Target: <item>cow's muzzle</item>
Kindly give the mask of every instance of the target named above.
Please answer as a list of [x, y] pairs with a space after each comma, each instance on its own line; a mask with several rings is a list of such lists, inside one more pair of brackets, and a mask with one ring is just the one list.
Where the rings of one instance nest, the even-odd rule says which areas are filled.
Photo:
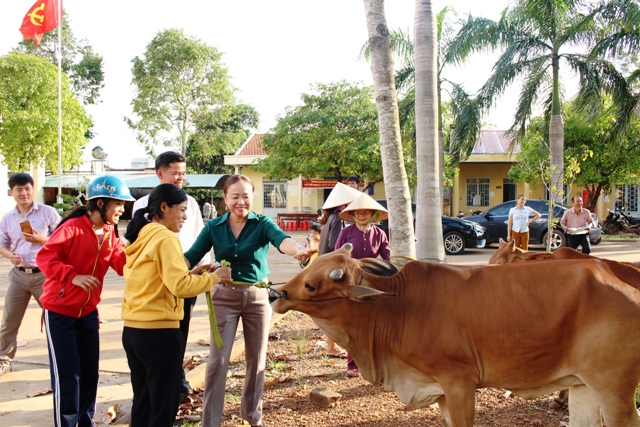
[[281, 292], [271, 287], [269, 290], [269, 299], [271, 300], [275, 300], [281, 298], [287, 299], [287, 294], [286, 290]]
[[323, 302], [335, 300], [345, 298], [345, 296], [338, 296], [330, 298], [320, 299], [315, 299], [309, 298], [305, 299], [290, 297], [285, 289], [281, 291], [273, 286], [269, 288], [269, 300], [274, 301], [281, 298], [287, 300], [305, 302]]

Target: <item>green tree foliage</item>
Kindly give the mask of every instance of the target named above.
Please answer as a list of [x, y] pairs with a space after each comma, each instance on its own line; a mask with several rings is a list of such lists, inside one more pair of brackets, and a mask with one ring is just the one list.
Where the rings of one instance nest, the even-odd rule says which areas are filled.
[[[99, 92], [104, 87], [103, 58], [95, 52], [85, 39], [77, 40], [71, 29], [71, 23], [66, 12], [63, 12], [62, 39], [62, 71], [67, 74], [71, 83], [71, 87], [80, 101], [86, 104], [96, 104], [99, 99]], [[57, 66], [58, 62], [56, 55], [58, 40], [58, 31], [54, 30], [44, 34], [39, 46], [36, 46], [33, 39], [27, 39], [20, 41], [16, 50], [43, 58]]]
[[551, 162], [554, 166], [554, 182], [561, 180], [563, 167], [564, 131], [562, 117], [561, 64], [579, 74], [580, 88], [577, 99], [580, 109], [594, 119], [600, 111], [603, 94], [610, 93], [622, 109], [629, 110], [629, 91], [625, 80], [612, 63], [605, 58], [605, 53], [615, 56], [621, 48], [628, 50], [638, 46], [638, 6], [635, 1], [621, 0], [611, 0], [599, 2], [586, 2], [579, 0], [518, 0], [503, 12], [500, 20], [494, 21], [484, 18], [469, 17], [453, 43], [452, 51], [456, 53], [455, 61], [464, 60], [469, 52], [481, 52], [487, 49], [505, 48], [493, 69], [492, 73], [478, 95], [486, 108], [494, 104], [512, 83], [522, 80], [520, 95], [511, 132], [518, 137], [523, 136], [534, 109], [540, 103], [544, 105], [544, 116], [549, 126]]
[[[608, 101], [596, 120], [588, 121], [574, 103], [565, 106], [566, 113], [565, 124], [565, 182], [573, 182], [584, 187], [589, 193], [587, 209], [593, 210], [597, 204], [599, 195], [611, 192], [611, 184], [632, 184], [640, 182], [640, 157], [631, 154], [640, 151], [640, 122], [633, 118], [623, 133], [617, 133], [616, 109]], [[521, 150], [517, 157], [519, 164], [510, 170], [509, 175], [512, 179], [526, 181], [536, 184], [548, 182], [550, 178], [548, 140], [544, 118], [538, 117], [533, 119], [526, 136], [522, 141]]]
[[302, 93], [303, 105], [296, 107], [288, 107], [285, 116], [280, 118], [272, 133], [264, 137], [263, 146], [269, 156], [257, 164], [256, 169], [274, 178], [289, 179], [301, 175], [307, 178], [333, 176], [340, 180], [352, 174], [367, 178], [373, 182], [381, 180], [382, 175], [376, 106], [373, 100], [373, 88], [341, 81], [337, 83], [311, 85], [312, 93]]
[[233, 173], [233, 166], [224, 166], [224, 155], [233, 154], [247, 139], [250, 135], [250, 129], [255, 129], [259, 123], [259, 114], [254, 107], [244, 104], [237, 104], [230, 108], [207, 110], [201, 116], [194, 118], [195, 130], [191, 136], [186, 155], [189, 172], [196, 173]]
[[[43, 164], [48, 170], [56, 170], [58, 163], [58, 75], [57, 68], [44, 59], [25, 54], [13, 53], [0, 57], [0, 154], [4, 157], [4, 161], [10, 169], [16, 171], [28, 169], [33, 164]], [[82, 163], [82, 150], [87, 142], [85, 135], [91, 124], [91, 120], [71, 90], [69, 80], [63, 74], [62, 95], [62, 120], [63, 124], [62, 147], [62, 167], [66, 169]]]
[[[548, 125], [543, 117], [534, 117], [531, 122], [524, 137], [520, 141], [520, 151], [516, 156], [517, 164], [510, 168], [509, 173], [509, 178], [517, 182], [527, 182], [537, 187], [543, 185], [549, 190], [552, 183], [552, 179], [550, 159], [549, 138]], [[579, 170], [578, 158], [567, 156], [565, 170], [564, 182], [572, 182]]]
[[600, 195], [610, 193], [612, 184], [635, 184], [640, 182], [640, 156], [636, 155], [640, 150], [640, 123], [637, 117], [631, 119], [622, 133], [618, 132], [617, 109], [608, 101], [602, 112], [594, 122], [588, 123], [579, 109], [575, 108], [568, 109], [567, 113], [565, 143], [565, 157], [581, 159], [580, 170], [576, 177], [575, 182], [585, 188], [589, 192], [588, 204], [587, 208], [593, 211]]
[[232, 99], [232, 89], [230, 85], [227, 67], [221, 61], [222, 54], [215, 48], [207, 45], [198, 39], [184, 34], [183, 30], [175, 29], [167, 29], [159, 32], [147, 46], [143, 58], [135, 57], [132, 61], [133, 84], [136, 92], [131, 104], [138, 121], [125, 117], [126, 122], [137, 134], [137, 139], [150, 152], [155, 144], [180, 147], [182, 154], [186, 154], [190, 135], [194, 128], [195, 117], [202, 117], [209, 110], [221, 109], [230, 106]]

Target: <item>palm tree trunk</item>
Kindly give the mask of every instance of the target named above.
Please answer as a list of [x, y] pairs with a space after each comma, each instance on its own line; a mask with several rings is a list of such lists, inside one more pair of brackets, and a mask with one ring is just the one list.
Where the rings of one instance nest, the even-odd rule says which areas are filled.
[[440, 161], [441, 153], [438, 135], [437, 59], [437, 28], [431, 0], [415, 0], [415, 43], [416, 131], [417, 189], [416, 199], [417, 203], [416, 234], [417, 240], [417, 259], [443, 262], [445, 256], [441, 224], [442, 206], [441, 185], [442, 175]]
[[551, 163], [551, 190], [550, 188], [551, 199], [558, 203], [562, 203], [563, 195], [563, 164], [564, 158], [563, 154], [564, 146], [564, 122], [561, 114], [552, 114], [550, 121], [550, 130], [549, 137], [550, 141]]
[[377, 105], [383, 173], [389, 212], [389, 226], [391, 251], [395, 256], [415, 257], [415, 247], [410, 195], [407, 176], [404, 164], [400, 130], [398, 108], [393, 70], [391, 44], [384, 11], [384, 0], [364, 0], [364, 4], [368, 35], [368, 39], [371, 55], [371, 67], [374, 84], [375, 100]]
[[549, 141], [551, 158], [550, 162], [551, 170], [551, 185], [550, 192], [551, 200], [557, 203], [562, 203], [563, 193], [564, 141], [564, 125], [561, 110], [559, 82], [559, 56], [555, 50], [552, 54], [552, 68], [553, 88], [552, 109], [550, 123]]

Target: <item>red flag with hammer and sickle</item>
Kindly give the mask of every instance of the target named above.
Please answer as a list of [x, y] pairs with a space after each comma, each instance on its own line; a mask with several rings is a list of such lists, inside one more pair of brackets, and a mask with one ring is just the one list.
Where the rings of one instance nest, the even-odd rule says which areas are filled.
[[62, 21], [62, 17], [58, 15], [58, 1], [62, 2], [62, 0], [38, 0], [29, 10], [25, 16], [20, 30], [25, 39], [34, 39], [36, 45], [38, 45], [44, 33], [55, 29]]

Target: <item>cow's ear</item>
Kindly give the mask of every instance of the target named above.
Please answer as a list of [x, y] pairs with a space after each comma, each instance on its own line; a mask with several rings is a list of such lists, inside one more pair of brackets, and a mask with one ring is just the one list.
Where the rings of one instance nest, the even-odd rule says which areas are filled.
[[499, 244], [505, 243], [505, 242], [500, 236], [499, 240]]
[[508, 241], [508, 245], [513, 249], [515, 249], [515, 241], [513, 238], [509, 243]]
[[392, 276], [398, 272], [397, 267], [390, 262], [378, 259], [370, 258], [364, 258], [359, 261], [361, 267], [365, 272], [379, 276]]
[[363, 286], [349, 286], [345, 291], [347, 296], [351, 299], [360, 302], [367, 301], [371, 301], [381, 297], [390, 297], [398, 295], [393, 292], [385, 292], [381, 291], [371, 288]]

